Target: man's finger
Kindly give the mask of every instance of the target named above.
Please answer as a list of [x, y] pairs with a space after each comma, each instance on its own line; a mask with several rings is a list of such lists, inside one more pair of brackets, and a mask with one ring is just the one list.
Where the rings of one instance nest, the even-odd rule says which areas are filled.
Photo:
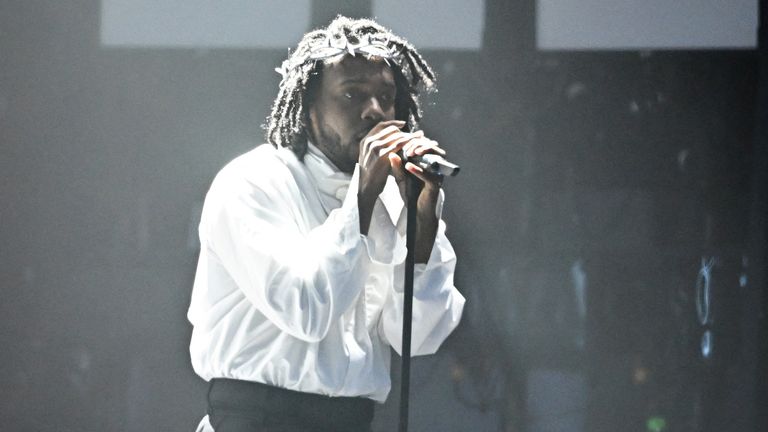
[[368, 133], [365, 138], [371, 142], [378, 140], [392, 133], [399, 131], [405, 124], [405, 122], [400, 120], [390, 120], [388, 121], [380, 122], [371, 129]]
[[428, 153], [432, 153], [437, 154], [443, 156], [446, 154], [444, 149], [440, 148], [437, 142], [433, 140], [423, 138], [421, 139], [415, 139], [410, 142], [408, 146], [405, 147], [404, 151], [406, 155], [411, 156], [418, 155], [422, 155]]
[[392, 170], [392, 174], [398, 184], [402, 182], [406, 178], [406, 174], [403, 168], [403, 164], [402, 160], [398, 154], [394, 153], [389, 153], [388, 157]]
[[414, 149], [415, 155], [422, 155], [426, 153], [435, 153], [444, 156], [446, 153], [438, 144], [435, 140], [418, 140], [420, 141]]
[[386, 147], [379, 149], [379, 156], [383, 156], [388, 153], [396, 152], [410, 141], [412, 138], [410, 134], [404, 133], [403, 135], [398, 137], [392, 141], [388, 142]]

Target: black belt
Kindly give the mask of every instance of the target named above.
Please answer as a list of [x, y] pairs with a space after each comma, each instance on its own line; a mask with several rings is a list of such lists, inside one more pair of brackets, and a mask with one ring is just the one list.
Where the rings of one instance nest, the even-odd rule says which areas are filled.
[[374, 403], [371, 399], [358, 397], [332, 397], [316, 394], [299, 392], [254, 382], [233, 379], [215, 378], [210, 381], [208, 396], [208, 414], [213, 417], [225, 415], [232, 415], [244, 417], [261, 422], [266, 425], [304, 426], [313, 431], [366, 431], [370, 427], [374, 412]]

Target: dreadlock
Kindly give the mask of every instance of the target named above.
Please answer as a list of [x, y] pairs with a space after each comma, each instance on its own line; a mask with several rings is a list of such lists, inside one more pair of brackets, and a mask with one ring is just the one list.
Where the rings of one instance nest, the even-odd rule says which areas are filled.
[[366, 19], [352, 19], [339, 15], [324, 29], [318, 29], [305, 34], [295, 50], [283, 64], [282, 70], [278, 71], [283, 75], [278, 92], [265, 126], [267, 141], [276, 147], [290, 147], [301, 160], [307, 150], [307, 131], [308, 105], [311, 101], [314, 86], [315, 86], [325, 61], [311, 59], [310, 54], [329, 44], [329, 38], [356, 43], [367, 36], [387, 40], [386, 45], [394, 54], [393, 58], [386, 59], [393, 73], [396, 87], [395, 114], [396, 119], [407, 121], [404, 130], [416, 130], [421, 116], [418, 87], [430, 91], [436, 90], [436, 77], [434, 71], [410, 43], [372, 20]]

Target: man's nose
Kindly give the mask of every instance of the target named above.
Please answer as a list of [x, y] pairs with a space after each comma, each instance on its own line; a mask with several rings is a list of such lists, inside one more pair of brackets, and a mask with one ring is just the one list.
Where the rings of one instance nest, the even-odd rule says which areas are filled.
[[367, 101], [361, 115], [362, 118], [366, 120], [380, 121], [384, 119], [384, 112], [379, 101], [377, 97], [370, 97]]

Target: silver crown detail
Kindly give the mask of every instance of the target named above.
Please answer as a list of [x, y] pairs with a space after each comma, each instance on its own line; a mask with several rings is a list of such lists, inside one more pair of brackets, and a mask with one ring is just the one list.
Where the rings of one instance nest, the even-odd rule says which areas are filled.
[[303, 64], [309, 60], [315, 61], [322, 60], [328, 60], [348, 54], [354, 56], [360, 54], [370, 57], [378, 57], [388, 61], [396, 57], [396, 51], [389, 46], [389, 40], [384, 38], [370, 35], [365, 35], [355, 44], [342, 35], [333, 36], [330, 32], [326, 32], [325, 41], [323, 44], [314, 48], [306, 55], [299, 58], [287, 59], [275, 70], [278, 73], [285, 79], [291, 70]]

